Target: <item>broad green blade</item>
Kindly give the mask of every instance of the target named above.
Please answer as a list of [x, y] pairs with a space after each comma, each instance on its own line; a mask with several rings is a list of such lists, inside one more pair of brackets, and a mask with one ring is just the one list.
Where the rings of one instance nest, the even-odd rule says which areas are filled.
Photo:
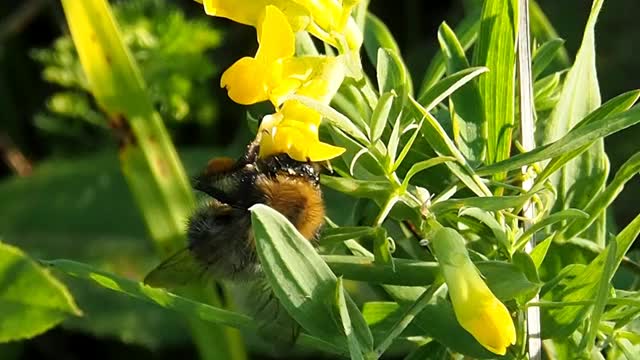
[[[185, 247], [185, 220], [191, 213], [195, 204], [187, 177], [160, 117], [154, 108], [138, 68], [123, 41], [106, 0], [89, 0], [83, 1], [63, 0], [62, 4], [77, 51], [91, 90], [97, 102], [110, 119], [110, 126], [119, 138], [121, 167], [159, 253], [165, 256]], [[242, 346], [238, 346], [238, 334], [231, 334], [227, 330], [191, 319], [194, 338], [202, 357], [206, 359], [242, 359], [246, 357]], [[206, 338], [218, 337], [227, 340], [214, 343]], [[192, 295], [199, 298], [206, 298], [198, 289]], [[206, 296], [213, 304], [219, 301], [216, 296]]]
[[42, 268], [17, 248], [0, 242], [0, 314], [0, 343], [31, 338], [46, 331], [55, 326], [70, 316], [80, 316], [82, 313], [75, 303], [73, 298], [65, 286], [50, 274], [48, 270]]
[[[337, 286], [337, 278], [311, 245], [282, 214], [262, 204], [255, 204], [251, 209], [256, 248], [266, 278], [279, 302], [300, 325], [312, 335], [329, 342], [342, 349], [349, 348], [338, 314], [333, 313], [331, 301], [334, 297]], [[360, 346], [367, 353], [374, 349], [371, 334], [361, 313], [348, 295], [344, 294], [347, 307], [349, 308], [350, 324]]]
[[146, 221], [148, 229], [162, 254], [167, 255], [184, 247], [184, 219], [193, 210], [194, 202], [188, 180], [160, 117], [155, 111], [136, 64], [122, 41], [118, 28], [105, 0], [92, 0], [82, 1], [64, 0], [62, 3], [72, 36], [91, 90], [97, 102], [109, 117], [111, 126], [120, 140], [120, 158], [124, 173]]
[[[548, 120], [538, 125], [543, 128], [543, 144], [548, 144], [558, 140], [564, 136], [590, 113], [601, 105], [601, 99], [596, 67], [595, 38], [595, 25], [604, 0], [595, 0], [584, 33], [581, 46], [577, 53], [575, 61], [566, 78], [559, 101]], [[591, 198], [603, 190], [608, 173], [609, 165], [608, 159], [604, 151], [604, 141], [600, 138], [584, 153], [564, 166], [559, 173], [554, 174], [551, 178], [557, 192], [557, 198], [554, 208], [558, 210], [571, 208], [584, 209]], [[586, 236], [602, 246], [605, 240], [605, 217], [601, 216]]]
[[[68, 260], [42, 261], [47, 265], [68, 275], [91, 282], [98, 286], [150, 303], [158, 305], [166, 309], [174, 311], [190, 317], [196, 317], [204, 321], [245, 330], [252, 333], [258, 332], [258, 321], [245, 315], [203, 303], [163, 290], [149, 287], [140, 282], [136, 282], [116, 275], [93, 268], [88, 265]], [[303, 333], [298, 338], [298, 344], [319, 350], [340, 355], [346, 355], [346, 351], [337, 348], [331, 344]], [[215, 338], [210, 338], [209, 341], [218, 340]], [[282, 332], [288, 329], [281, 329]]]
[[[479, 79], [478, 84], [482, 97], [487, 131], [487, 139], [486, 164], [492, 164], [509, 158], [515, 115], [515, 40], [517, 7], [514, 0], [487, 0], [484, 4], [481, 16], [481, 23], [478, 41], [474, 54], [474, 65], [488, 67], [490, 71]], [[498, 179], [503, 177], [498, 175]]]

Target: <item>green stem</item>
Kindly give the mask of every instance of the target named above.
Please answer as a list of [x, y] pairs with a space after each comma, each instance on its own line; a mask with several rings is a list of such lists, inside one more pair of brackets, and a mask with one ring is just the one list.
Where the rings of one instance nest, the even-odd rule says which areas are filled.
[[442, 286], [442, 280], [436, 280], [413, 304], [406, 312], [404, 316], [393, 325], [387, 333], [384, 338], [376, 348], [375, 351], [379, 356], [383, 354], [393, 342], [406, 328], [423, 309], [428, 305], [436, 291]]

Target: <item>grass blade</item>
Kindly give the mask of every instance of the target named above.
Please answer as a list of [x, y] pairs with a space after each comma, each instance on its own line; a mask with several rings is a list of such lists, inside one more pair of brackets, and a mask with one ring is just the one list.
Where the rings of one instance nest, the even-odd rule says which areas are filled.
[[[513, 0], [486, 0], [484, 4], [481, 16], [480, 32], [477, 45], [474, 54], [474, 64], [488, 67], [491, 71], [479, 79], [478, 85], [482, 96], [487, 132], [487, 150], [486, 164], [492, 164], [507, 159], [510, 153], [515, 111], [515, 46], [516, 18], [512, 15], [518, 12]], [[503, 176], [496, 176], [497, 180]]]
[[[241, 329], [254, 333], [258, 331], [258, 322], [246, 315], [234, 312], [192, 300], [162, 289], [152, 288], [142, 283], [123, 278], [119, 276], [95, 269], [88, 265], [68, 260], [41, 261], [41, 262], [68, 275], [96, 283], [97, 285], [162, 307], [186, 315], [199, 318], [205, 321]], [[298, 344], [324, 351], [345, 355], [345, 350], [336, 347], [331, 344], [303, 333], [299, 336]]]
[[[453, 135], [457, 145], [468, 160], [473, 163], [479, 163], [483, 161], [485, 153], [487, 133], [482, 104], [482, 97], [476, 81], [470, 81], [450, 97], [450, 114], [452, 121]], [[444, 22], [438, 32], [438, 41], [447, 61], [447, 73], [451, 74], [469, 68], [469, 64], [463, 48], [452, 29]]]
[[477, 175], [486, 175], [498, 172], [514, 170], [526, 165], [562, 156], [591, 143], [596, 140], [610, 135], [640, 122], [640, 107], [635, 107], [627, 111], [612, 117], [605, 117], [595, 120], [587, 125], [575, 128], [557, 141], [550, 144], [537, 147], [535, 150], [525, 153], [516, 155], [507, 160], [481, 168], [475, 171]]
[[[548, 120], [543, 123], [543, 143], [547, 144], [557, 140], [564, 136], [590, 113], [601, 105], [601, 98], [596, 69], [595, 38], [595, 25], [604, 0], [597, 0], [593, 2], [590, 15], [586, 25], [581, 45], [573, 65], [569, 71], [562, 90], [559, 101]], [[552, 182], [555, 186], [557, 191], [556, 209], [578, 208], [583, 209], [594, 194], [598, 194], [603, 190], [608, 173], [608, 159], [604, 151], [604, 143], [603, 139], [597, 139], [591, 147], [582, 154], [569, 162], [556, 174], [551, 177]], [[589, 237], [602, 246], [605, 240], [605, 218], [601, 217], [593, 229], [589, 231]]]

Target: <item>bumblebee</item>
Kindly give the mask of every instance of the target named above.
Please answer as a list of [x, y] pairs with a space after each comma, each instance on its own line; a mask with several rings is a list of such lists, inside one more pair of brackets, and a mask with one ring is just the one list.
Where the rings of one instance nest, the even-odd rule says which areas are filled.
[[240, 159], [216, 158], [211, 160], [204, 171], [194, 179], [194, 188], [211, 198], [189, 218], [188, 225], [188, 247], [170, 257], [147, 275], [144, 282], [150, 286], [170, 288], [183, 285], [197, 278], [207, 278], [233, 280], [248, 280], [259, 278], [262, 272], [256, 252], [249, 208], [258, 203], [266, 204], [284, 215], [306, 239], [314, 242], [323, 224], [325, 211], [319, 183], [320, 166], [316, 163], [295, 161], [286, 154], [278, 154], [262, 158], [258, 157], [259, 146], [254, 141]]

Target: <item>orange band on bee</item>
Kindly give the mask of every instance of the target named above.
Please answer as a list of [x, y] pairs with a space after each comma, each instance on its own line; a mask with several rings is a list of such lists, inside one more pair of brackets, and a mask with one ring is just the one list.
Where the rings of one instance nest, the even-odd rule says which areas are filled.
[[214, 158], [209, 161], [205, 171], [205, 175], [210, 175], [228, 172], [233, 168], [236, 162], [234, 159], [227, 157], [220, 157], [218, 158]]

